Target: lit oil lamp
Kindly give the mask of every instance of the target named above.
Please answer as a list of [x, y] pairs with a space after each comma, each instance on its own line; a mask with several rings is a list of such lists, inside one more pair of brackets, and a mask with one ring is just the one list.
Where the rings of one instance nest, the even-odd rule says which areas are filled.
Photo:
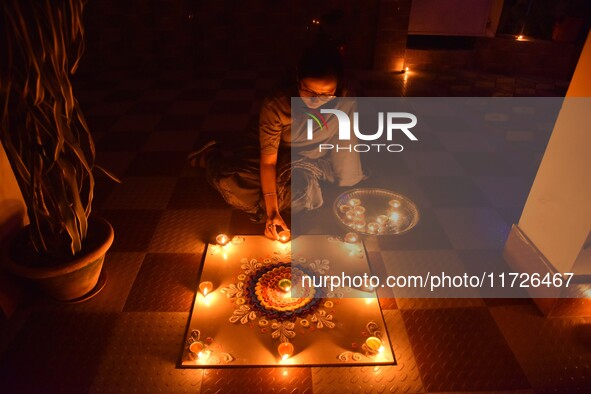
[[225, 234], [219, 234], [216, 238], [216, 243], [221, 246], [225, 246], [230, 240], [230, 238]]
[[351, 198], [353, 199], [350, 199], [348, 203], [349, 203], [350, 206], [355, 207], [361, 205], [361, 203], [360, 199], [356, 198]]
[[386, 224], [388, 220], [388, 216], [386, 215], [379, 215], [378, 217], [377, 215], [376, 222], [381, 225], [382, 225]]
[[380, 230], [380, 226], [378, 223], [374, 222], [371, 222], [367, 224], [367, 231], [372, 234], [378, 233]]
[[350, 232], [345, 235], [344, 240], [346, 243], [353, 244], [358, 242], [359, 241], [359, 237], [358, 234], [351, 232]]
[[352, 206], [350, 205], [341, 205], [339, 208], [340, 212], [345, 213], [345, 214], [351, 210], [352, 208]]
[[365, 211], [366, 211], [364, 207], [362, 206], [356, 206], [353, 208], [353, 212], [354, 212], [356, 216], [360, 216], [364, 215]]
[[287, 342], [282, 342], [278, 347], [278, 352], [282, 360], [284, 361], [286, 360], [293, 355], [294, 350], [294, 346], [291, 343]]
[[189, 345], [189, 350], [193, 353], [197, 354], [200, 359], [201, 356], [204, 348], [204, 344], [203, 343], [199, 341], [195, 341]]
[[392, 224], [398, 224], [401, 218], [401, 214], [398, 212], [391, 212], [389, 218], [390, 221], [394, 223]]
[[284, 230], [278, 233], [278, 240], [282, 243], [286, 243], [290, 241], [291, 239], [291, 234], [289, 230]]
[[364, 231], [366, 226], [366, 223], [364, 219], [360, 218], [354, 220], [354, 226], [357, 231]]
[[200, 283], [199, 288], [200, 291], [203, 295], [205, 298], [213, 289], [213, 283], [210, 281], [205, 281]]
[[291, 286], [292, 284], [290, 279], [288, 278], [282, 278], [284, 279], [280, 279], [278, 283], [278, 287], [285, 293], [287, 293], [291, 290]]
[[245, 239], [244, 237], [238, 236], [234, 236], [231, 241], [233, 243], [231, 244], [238, 245], [244, 243]]
[[390, 207], [395, 209], [400, 208], [401, 204], [399, 200], [394, 199], [389, 201], [389, 205]]
[[345, 213], [346, 218], [351, 221], [355, 219], [356, 215], [353, 209], [351, 209]]
[[381, 339], [378, 338], [373, 336], [371, 336], [366, 339], [365, 343], [367, 347], [371, 350], [375, 352], [381, 353], [384, 351], [384, 347], [382, 343]]

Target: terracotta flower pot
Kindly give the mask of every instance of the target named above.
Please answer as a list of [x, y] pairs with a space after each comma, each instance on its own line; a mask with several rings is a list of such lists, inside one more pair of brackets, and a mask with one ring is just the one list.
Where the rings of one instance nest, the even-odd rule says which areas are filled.
[[[85, 248], [67, 262], [60, 264], [58, 263], [49, 267], [36, 267], [19, 260], [21, 253], [15, 253], [13, 244], [3, 262], [6, 269], [16, 275], [33, 281], [47, 294], [58, 301], [69, 302], [83, 300], [91, 293], [95, 292], [102, 268], [105, 255], [112, 244], [114, 237], [113, 227], [104, 219], [97, 217], [90, 217], [88, 236], [85, 242], [91, 243], [93, 247]], [[28, 236], [28, 226], [21, 230], [18, 237]]]

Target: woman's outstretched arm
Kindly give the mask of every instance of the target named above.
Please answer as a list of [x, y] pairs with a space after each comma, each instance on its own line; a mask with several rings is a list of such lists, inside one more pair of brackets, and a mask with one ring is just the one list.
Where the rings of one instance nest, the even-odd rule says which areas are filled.
[[279, 209], [277, 191], [277, 152], [273, 153], [261, 153], [260, 168], [260, 172], [262, 191], [266, 209], [267, 219], [265, 229], [265, 235], [269, 238], [274, 239], [278, 239], [278, 235], [276, 226], [280, 226], [284, 229], [289, 229], [280, 214]]

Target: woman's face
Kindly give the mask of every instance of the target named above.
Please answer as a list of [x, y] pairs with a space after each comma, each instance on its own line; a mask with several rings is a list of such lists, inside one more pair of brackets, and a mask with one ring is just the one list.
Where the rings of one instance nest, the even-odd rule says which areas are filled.
[[299, 82], [298, 88], [299, 94], [306, 106], [310, 108], [317, 108], [329, 101], [335, 98], [338, 80], [334, 77], [327, 77], [325, 78], [302, 78]]

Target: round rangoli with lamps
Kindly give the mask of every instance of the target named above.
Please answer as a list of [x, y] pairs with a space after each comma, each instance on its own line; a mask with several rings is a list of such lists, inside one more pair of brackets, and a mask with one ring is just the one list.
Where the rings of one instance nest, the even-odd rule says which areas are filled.
[[328, 260], [309, 261], [305, 258], [301, 257], [297, 260], [297, 264], [291, 265], [291, 251], [286, 248], [282, 250], [277, 250], [271, 258], [253, 259], [242, 258], [241, 263], [242, 272], [236, 276], [236, 282], [220, 291], [234, 302], [236, 306], [228, 321], [237, 324], [257, 324], [262, 333], [270, 332], [271, 336], [279, 339], [283, 342], [287, 342], [296, 335], [296, 328], [311, 329], [334, 328], [333, 316], [335, 301], [326, 300], [321, 290], [311, 286], [307, 287], [295, 286], [296, 283], [301, 284], [303, 275], [311, 276], [325, 273], [329, 264]]
[[293, 267], [288, 263], [283, 263], [279, 264], [274, 264], [260, 268], [251, 276], [247, 282], [245, 296], [253, 310], [257, 310], [261, 315], [269, 319], [286, 320], [305, 316], [314, 311], [319, 305], [321, 300], [319, 292], [313, 287], [302, 288], [298, 295], [292, 294], [292, 283], [301, 283], [301, 279], [302, 275], [311, 275], [311, 273], [305, 271], [298, 267]]

